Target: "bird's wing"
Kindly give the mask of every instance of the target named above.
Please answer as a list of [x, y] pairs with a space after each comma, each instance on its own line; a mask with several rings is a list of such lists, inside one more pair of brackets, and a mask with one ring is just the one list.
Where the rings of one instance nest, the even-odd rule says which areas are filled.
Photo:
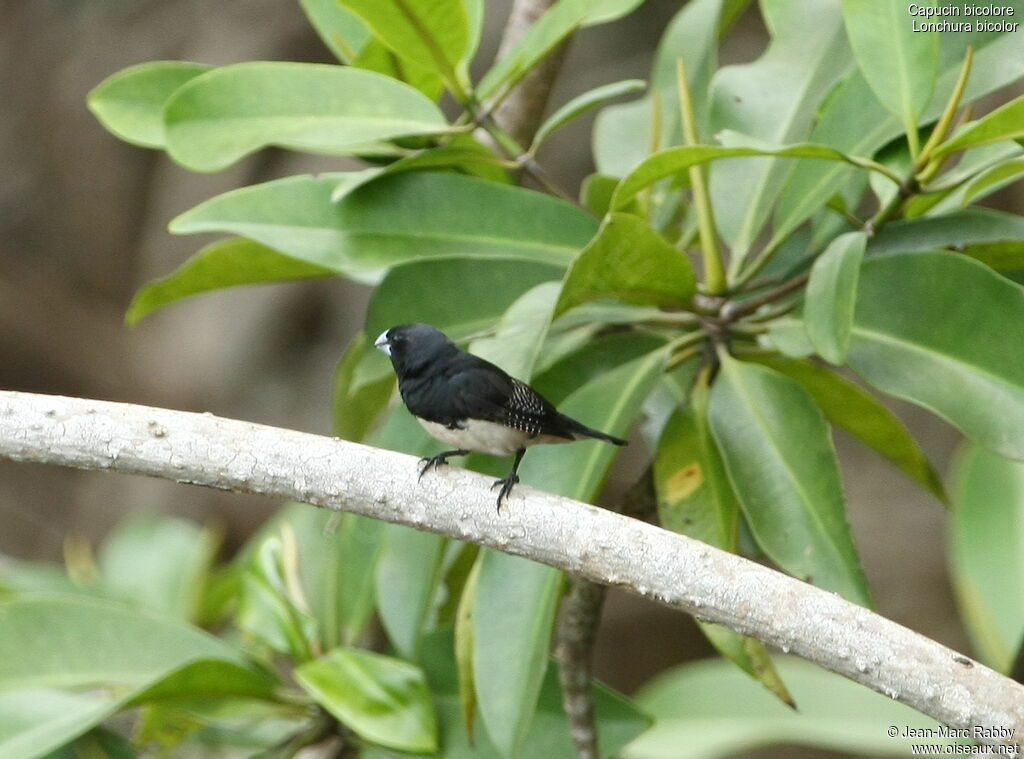
[[572, 434], [563, 429], [562, 418], [553, 405], [525, 383], [510, 376], [498, 367], [479, 358], [468, 356], [473, 361], [465, 360], [451, 379], [454, 394], [464, 404], [465, 417], [497, 422], [525, 432], [532, 437], [545, 434], [572, 439]]

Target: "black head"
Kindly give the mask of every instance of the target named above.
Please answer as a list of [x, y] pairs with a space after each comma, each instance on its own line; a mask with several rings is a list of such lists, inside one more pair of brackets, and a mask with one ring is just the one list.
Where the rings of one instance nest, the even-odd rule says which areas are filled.
[[400, 378], [409, 373], [416, 372], [427, 364], [452, 352], [458, 350], [454, 343], [442, 332], [426, 324], [413, 323], [392, 327], [381, 334], [375, 342], [375, 346], [390, 357], [394, 368]]

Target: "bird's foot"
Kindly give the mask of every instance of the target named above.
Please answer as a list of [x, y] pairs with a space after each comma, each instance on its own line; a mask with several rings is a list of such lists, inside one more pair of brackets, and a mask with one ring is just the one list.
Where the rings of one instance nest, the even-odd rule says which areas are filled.
[[505, 478], [497, 480], [491, 485], [491, 491], [496, 487], [501, 486], [497, 499], [497, 510], [500, 515], [501, 509], [502, 501], [507, 499], [514, 485], [520, 481], [518, 475], [513, 472]]
[[449, 457], [459, 455], [466, 455], [468, 452], [464, 450], [453, 450], [439, 453], [431, 457], [425, 457], [420, 459], [420, 463], [423, 464], [420, 470], [418, 479], [421, 479], [429, 470], [439, 468], [442, 464], [446, 464]]

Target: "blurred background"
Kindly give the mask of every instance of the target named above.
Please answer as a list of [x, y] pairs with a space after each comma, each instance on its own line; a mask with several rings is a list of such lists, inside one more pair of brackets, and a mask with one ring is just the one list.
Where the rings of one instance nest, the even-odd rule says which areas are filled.
[[[339, 280], [224, 291], [183, 302], [128, 328], [122, 318], [135, 290], [146, 281], [168, 273], [209, 240], [169, 235], [168, 220], [217, 192], [282, 176], [346, 168], [344, 160], [267, 150], [218, 175], [194, 175], [174, 165], [164, 154], [128, 146], [105, 132], [85, 108], [87, 92], [107, 76], [136, 62], [177, 58], [219, 65], [255, 59], [332, 61], [294, 0], [30, 0], [0, 0], [0, 302], [0, 388], [142, 403], [198, 411], [321, 433], [330, 432], [330, 387], [335, 364], [349, 337], [361, 328], [368, 290]], [[277, 508], [277, 503], [152, 480], [0, 462], [0, 558], [59, 560], [67, 534], [98, 541], [122, 516], [146, 510], [173, 513], [223, 528], [228, 552]], [[959, 650], [969, 650], [954, 604], [945, 566], [944, 508], [881, 459], [840, 435], [839, 446], [854, 533], [881, 613]], [[599, 675], [628, 692], [670, 663], [709, 654], [691, 620], [616, 592], [610, 599], [599, 641]], [[682, 4], [677, 0], [651, 0], [619, 23], [584, 30], [572, 42], [552, 103], [554, 107], [596, 84], [632, 77], [646, 78], [659, 33]], [[581, 119], [549, 141], [539, 159], [563, 186], [575, 187], [590, 170], [590, 117]], [[921, 410], [894, 404], [942, 473], [947, 473], [959, 440], [950, 428]], [[754, 7], [724, 44], [723, 64], [751, 60], [760, 55], [768, 38]], [[488, 26], [481, 60], [489, 61], [500, 37], [509, 0], [488, 0]], [[992, 197], [991, 205], [1022, 211], [1024, 198], [1012, 188]]]

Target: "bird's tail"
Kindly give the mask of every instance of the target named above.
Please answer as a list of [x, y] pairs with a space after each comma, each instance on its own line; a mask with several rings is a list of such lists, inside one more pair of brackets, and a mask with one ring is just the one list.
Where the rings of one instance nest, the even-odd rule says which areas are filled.
[[562, 420], [566, 429], [569, 431], [574, 439], [587, 438], [591, 438], [600, 440], [611, 443], [618, 446], [623, 446], [627, 445], [627, 441], [591, 428], [567, 416], [562, 415]]

